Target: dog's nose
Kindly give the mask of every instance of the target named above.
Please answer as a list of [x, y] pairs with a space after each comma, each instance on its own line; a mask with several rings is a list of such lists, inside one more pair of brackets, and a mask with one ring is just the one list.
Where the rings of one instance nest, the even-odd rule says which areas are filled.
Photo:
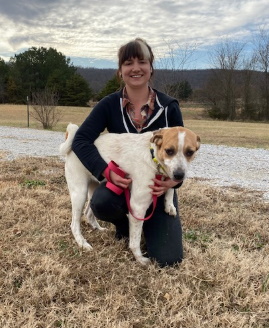
[[178, 180], [183, 180], [185, 176], [185, 172], [181, 170], [178, 170], [174, 172], [173, 176], [175, 180], [180, 181]]

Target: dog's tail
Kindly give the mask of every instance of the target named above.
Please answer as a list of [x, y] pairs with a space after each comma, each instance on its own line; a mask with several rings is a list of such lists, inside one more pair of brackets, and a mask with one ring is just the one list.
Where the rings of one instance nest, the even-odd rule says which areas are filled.
[[61, 155], [66, 155], [71, 151], [72, 147], [72, 143], [75, 135], [78, 129], [78, 126], [74, 124], [70, 123], [69, 123], [66, 130], [66, 138], [65, 142], [63, 142], [60, 146], [59, 150]]

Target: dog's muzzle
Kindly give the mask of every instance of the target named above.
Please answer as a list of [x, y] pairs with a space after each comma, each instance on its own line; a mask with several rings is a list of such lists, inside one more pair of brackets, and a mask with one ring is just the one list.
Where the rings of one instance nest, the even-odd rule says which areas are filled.
[[179, 169], [173, 172], [173, 179], [177, 181], [183, 180], [185, 177], [185, 172], [183, 170]]

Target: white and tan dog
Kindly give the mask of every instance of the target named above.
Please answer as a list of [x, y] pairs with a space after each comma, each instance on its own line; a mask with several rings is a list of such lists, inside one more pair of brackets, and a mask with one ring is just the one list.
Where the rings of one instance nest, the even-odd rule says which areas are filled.
[[[138, 220], [134, 217], [144, 218], [147, 210], [152, 201], [151, 189], [148, 187], [152, 184], [152, 180], [161, 168], [163, 174], [176, 181], [183, 180], [186, 176], [188, 167], [200, 145], [200, 138], [194, 132], [182, 127], [173, 127], [171, 128], [166, 128], [153, 132], [148, 132], [141, 134], [134, 134], [130, 133], [118, 134], [109, 133], [101, 135], [94, 143], [103, 159], [107, 162], [114, 161], [127, 173], [132, 180], [131, 189], [131, 197], [130, 202], [132, 213], [128, 213], [130, 231], [129, 240], [129, 246], [134, 256], [138, 262], [144, 265], [148, 264], [150, 260], [142, 255], [140, 247], [143, 221]], [[71, 146], [78, 126], [70, 123], [67, 128], [66, 141], [60, 145], [60, 153], [66, 156], [65, 169], [65, 174], [70, 194], [72, 206], [72, 217], [71, 230], [78, 245], [89, 250], [93, 248], [84, 238], [81, 233], [80, 223], [83, 210], [88, 194], [88, 203], [85, 213], [89, 223], [91, 224], [93, 228], [102, 230], [90, 208], [89, 202], [95, 189], [99, 183], [96, 179], [83, 165], [71, 149]], [[165, 199], [165, 211], [171, 215], [176, 215], [176, 209], [173, 203], [173, 197], [174, 189], [170, 189], [166, 192]]]

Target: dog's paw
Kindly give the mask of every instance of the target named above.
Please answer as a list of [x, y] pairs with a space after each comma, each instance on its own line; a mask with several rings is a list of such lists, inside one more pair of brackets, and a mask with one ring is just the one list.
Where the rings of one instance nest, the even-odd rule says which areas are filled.
[[177, 212], [175, 206], [172, 204], [167, 204], [166, 202], [165, 207], [165, 212], [172, 216], [176, 216]]
[[88, 222], [95, 231], [96, 229], [102, 231], [107, 230], [107, 228], [104, 228], [100, 226], [97, 220], [91, 211], [88, 211], [86, 217]]
[[87, 243], [82, 246], [84, 250], [85, 249], [86, 251], [90, 251], [94, 248], [89, 244]]
[[94, 230], [97, 230], [102, 231], [109, 230], [107, 228], [101, 227], [97, 221], [94, 223], [90, 223], [90, 224]]
[[99, 224], [99, 226], [94, 229], [96, 229], [102, 231], [109, 230], [107, 228], [101, 227]]
[[142, 257], [137, 257], [136, 259], [141, 265], [146, 266], [150, 264], [151, 262], [151, 260], [149, 258], [141, 256]]
[[77, 240], [77, 242], [78, 246], [87, 251], [91, 251], [93, 248], [85, 239], [83, 240], [78, 242]]

